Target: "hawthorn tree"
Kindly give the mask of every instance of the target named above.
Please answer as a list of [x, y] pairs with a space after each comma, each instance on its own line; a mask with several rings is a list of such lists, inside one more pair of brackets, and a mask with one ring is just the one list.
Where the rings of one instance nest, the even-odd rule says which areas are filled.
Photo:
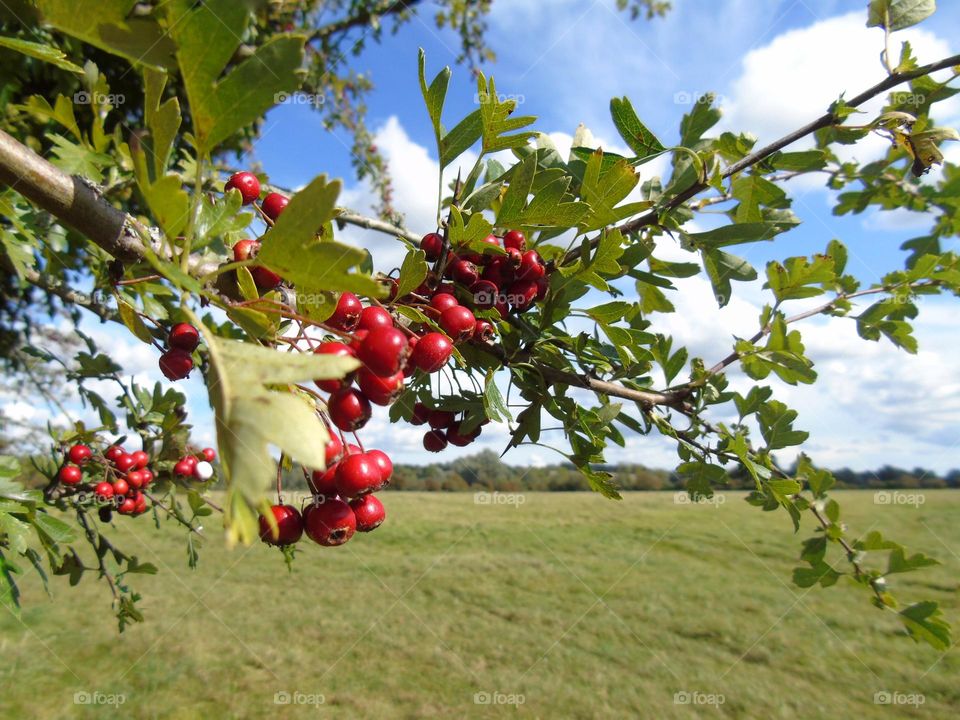
[[[228, 173], [225, 158], [256, 136], [257, 123], [278, 99], [302, 89], [345, 99], [366, 85], [329, 58], [338, 38], [387, 14], [403, 19], [416, 3], [332, 3], [344, 18], [316, 28], [317, 3], [281, 3], [266, 9], [226, 0], [151, 3], [36, 0], [16, 35], [0, 39], [30, 80], [7, 87], [10, 109], [0, 132], [0, 230], [9, 334], [34, 341], [17, 349], [23, 372], [58, 369], [100, 421], [51, 430], [51, 452], [34, 464], [50, 480], [43, 492], [23, 489], [15, 459], [0, 464], [0, 570], [5, 603], [17, 604], [16, 576], [29, 563], [39, 575], [96, 573], [111, 589], [121, 626], [142, 619], [128, 576], [156, 570], [111, 543], [111, 524], [145, 512], [183, 528], [191, 566], [198, 562], [199, 520], [220, 511], [229, 543], [273, 542], [290, 561], [303, 531], [320, 544], [335, 545], [379, 524], [384, 512], [369, 492], [389, 481], [390, 457], [346, 442], [370, 418], [370, 402], [389, 406], [390, 421], [427, 424], [426, 449], [469, 443], [489, 421], [509, 424], [512, 447], [541, 441], [541, 418], [551, 416], [563, 426], [567, 456], [597, 492], [617, 500], [616, 479], [598, 469], [608, 443], [624, 444], [625, 433], [664, 435], [676, 443], [679, 472], [693, 497], [709, 497], [734, 468], [753, 479], [752, 505], [786, 513], [796, 531], [807, 514], [817, 529], [803, 545], [793, 581], [803, 587], [853, 581], [878, 608], [895, 614], [913, 638], [944, 650], [950, 643], [949, 626], [933, 601], [898, 602], [889, 588], [890, 577], [936, 563], [875, 531], [860, 535], [844, 522], [831, 474], [801, 452], [793, 473], [778, 466], [773, 452], [804, 444], [797, 416], [763, 380], [812, 385], [818, 377], [797, 325], [817, 314], [851, 318], [864, 341], [885, 340], [906, 353], [918, 349], [911, 326], [918, 296], [960, 292], [958, 257], [939, 242], [957, 233], [958, 171], [947, 163], [934, 181], [923, 175], [943, 158], [937, 145], [960, 135], [930, 123], [931, 106], [957, 93], [960, 55], [919, 66], [907, 42], [893, 60], [891, 34], [926, 19], [934, 2], [871, 1], [867, 23], [885, 29], [884, 80], [837, 100], [816, 120], [763, 148], [747, 133], [708, 134], [721, 117], [711, 98], [696, 103], [680, 124], [680, 145], [667, 148], [641, 121], [627, 97], [610, 101], [612, 120], [632, 156], [610, 154], [579, 133], [565, 159], [484, 73], [476, 71], [478, 108], [463, 118], [443, 118], [452, 71], [429, 72], [420, 52], [420, 84], [442, 174], [473, 148], [479, 157], [448, 187], [438, 177], [437, 228], [405, 229], [389, 206], [388, 186], [381, 184], [384, 217], [366, 218], [336, 204], [342, 184], [322, 174], [290, 197], [269, 184], [267, 174]], [[896, 208], [935, 215], [929, 232], [904, 244], [904, 263], [867, 288], [846, 271], [847, 250], [839, 240], [765, 266], [767, 298], [754, 333], [707, 360], [693, 358], [670, 337], [673, 279], [704, 274], [723, 307], [739, 282], [756, 280], [760, 272], [730, 250], [734, 245], [773, 241], [796, 226], [787, 180], [816, 172], [837, 194], [835, 213]], [[158, 383], [151, 389], [123, 377], [119, 366], [78, 329], [79, 346], [66, 355], [42, 322], [56, 312], [114, 322], [157, 350], [159, 372], [174, 380], [198, 371], [207, 386], [216, 421], [217, 451], [191, 447], [183, 394]], [[347, 223], [385, 233], [407, 248], [402, 266], [384, 274], [367, 251], [336, 241]], [[482, 16], [490, 4], [449, 0], [439, 21], [459, 27], [466, 60], [484, 55]], [[865, 165], [839, 159], [838, 148], [873, 133], [891, 140], [884, 158]], [[282, 504], [279, 477], [301, 466], [316, 496], [303, 511]], [[361, 146], [370, 139], [350, 101], [326, 111], [328, 120], [355, 129]], [[700, 256], [700, 263], [670, 262], [657, 255], [672, 240]], [[663, 154], [671, 158], [667, 177], [639, 180], [642, 165]], [[744, 394], [730, 389], [726, 372], [737, 367], [756, 383]], [[666, 2], [621, 2], [632, 15], [663, 13]], [[226, 489], [222, 504], [207, 491], [216, 457]], [[858, 107], [879, 96], [888, 102], [878, 117], [858, 117]], [[708, 208], [723, 224], [694, 232], [690, 223]], [[140, 453], [121, 450], [126, 433], [139, 436]], [[105, 380], [118, 388], [115, 403], [99, 394]], [[589, 319], [593, 332], [577, 330], [574, 317]], [[813, 150], [789, 146], [813, 136]], [[92, 45], [97, 61], [78, 62]], [[131, 97], [117, 104], [120, 82]], [[276, 481], [277, 505], [267, 499]]]

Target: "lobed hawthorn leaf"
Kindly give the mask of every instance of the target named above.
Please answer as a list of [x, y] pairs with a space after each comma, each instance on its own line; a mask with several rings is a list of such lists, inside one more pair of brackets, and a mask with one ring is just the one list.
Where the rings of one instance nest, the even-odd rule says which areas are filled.
[[580, 199], [589, 205], [589, 211], [579, 224], [578, 229], [580, 233], [596, 230], [615, 223], [650, 207], [654, 204], [649, 201], [635, 202], [617, 207], [633, 190], [639, 182], [639, 176], [625, 159], [619, 159], [603, 168], [604, 152], [599, 149], [590, 154], [580, 185]]
[[742, 282], [751, 281], [757, 278], [757, 271], [744, 259], [717, 249], [701, 249], [703, 264], [711, 283], [719, 307], [725, 307], [732, 297], [732, 290], [731, 281], [738, 281]]
[[527, 198], [532, 193], [537, 171], [537, 155], [530, 155], [512, 169], [508, 190], [504, 196], [496, 220], [496, 226], [532, 230], [546, 227], [567, 228], [577, 226], [591, 209], [589, 205], [573, 200], [568, 190], [572, 178], [561, 174], [541, 188], [528, 203]]
[[781, 208], [789, 205], [785, 192], [779, 187], [762, 176], [752, 173], [747, 175], [741, 175], [732, 181], [732, 196], [740, 201], [736, 209], [735, 220], [739, 224], [763, 222], [763, 215], [761, 211], [761, 206]]
[[627, 145], [636, 155], [636, 160], [643, 160], [661, 154], [666, 151], [666, 147], [641, 122], [628, 98], [612, 98], [610, 105], [611, 115], [616, 128]]
[[869, 0], [867, 27], [879, 27], [886, 28], [892, 31], [898, 31], [920, 23], [936, 11], [936, 0]]
[[478, 72], [477, 79], [479, 111], [482, 130], [482, 146], [484, 154], [505, 150], [522, 148], [537, 134], [531, 131], [517, 132], [511, 135], [505, 134], [527, 127], [535, 121], [536, 117], [530, 116], [509, 117], [518, 105], [515, 99], [508, 99], [502, 102], [497, 92], [493, 76], [488, 80], [482, 72]]
[[43, 61], [54, 65], [62, 69], [78, 74], [83, 74], [83, 69], [68, 60], [66, 55], [60, 50], [44, 43], [38, 43], [10, 37], [0, 37], [0, 46]]
[[199, 4], [191, 0], [171, 0], [163, 6], [168, 31], [176, 46], [176, 58], [189, 101], [197, 148], [202, 155], [210, 154], [217, 145], [238, 130], [254, 122], [277, 102], [277, 96], [297, 90], [301, 82], [299, 74], [306, 37], [298, 35], [277, 35], [255, 50], [252, 56], [242, 61], [225, 76], [221, 77], [247, 30], [250, 14], [248, 4], [231, 0], [208, 0]]
[[326, 426], [318, 416], [312, 400], [306, 401], [293, 392], [280, 392], [269, 389], [299, 381], [342, 377], [360, 365], [355, 359], [326, 355], [283, 353], [259, 346], [215, 337], [205, 332], [210, 358], [208, 389], [215, 416], [220, 461], [228, 487], [224, 511], [229, 541], [248, 544], [258, 537], [258, 512], [267, 506], [264, 493], [275, 473], [275, 463], [268, 449], [268, 445], [275, 445], [306, 466], [322, 469], [325, 465], [325, 444], [329, 438]]
[[821, 295], [829, 284], [837, 279], [834, 260], [830, 255], [814, 255], [811, 262], [805, 257], [789, 257], [784, 264], [774, 261], [767, 264], [767, 281], [763, 287], [771, 289], [778, 302], [794, 299], [800, 299]]
[[902, 547], [898, 547], [892, 549], [889, 555], [886, 575], [898, 573], [908, 572], [931, 566], [941, 564], [935, 559], [929, 557], [922, 553], [917, 553], [907, 557]]
[[341, 186], [339, 181], [328, 182], [325, 175], [321, 175], [291, 197], [288, 204], [273, 226], [262, 238], [258, 261], [298, 287], [298, 292], [319, 293], [326, 291], [349, 291], [368, 296], [381, 297], [384, 293], [383, 287], [367, 274], [354, 272], [367, 258], [366, 252], [360, 249], [331, 241], [317, 239], [317, 231], [336, 216], [335, 205]]
[[396, 297], [400, 298], [414, 290], [424, 281], [428, 272], [428, 266], [425, 259], [425, 252], [418, 249], [412, 249], [405, 255], [397, 282]]
[[714, 93], [707, 93], [694, 102], [691, 111], [683, 116], [680, 127], [681, 136], [680, 141], [681, 146], [690, 148], [700, 141], [704, 133], [718, 123], [722, 116], [722, 111], [718, 108], [714, 107], [715, 97]]
[[925, 642], [937, 650], [946, 651], [951, 645], [951, 634], [950, 625], [943, 620], [943, 616], [938, 604], [931, 601], [926, 601], [913, 604], [898, 613], [909, 635], [917, 642]]

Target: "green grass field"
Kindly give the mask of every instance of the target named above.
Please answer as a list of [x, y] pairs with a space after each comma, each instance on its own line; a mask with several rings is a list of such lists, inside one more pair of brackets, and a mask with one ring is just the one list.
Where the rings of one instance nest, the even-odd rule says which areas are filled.
[[[754, 718], [845, 718], [958, 717], [960, 657], [916, 644], [903, 634], [895, 617], [873, 609], [861, 589], [845, 583], [830, 589], [799, 590], [789, 581], [807, 525], [796, 538], [784, 513], [763, 513], [729, 493], [722, 505], [676, 505], [673, 494], [633, 494], [619, 504], [591, 494], [527, 494], [522, 505], [476, 505], [472, 494], [385, 493], [389, 520], [380, 530], [333, 550], [305, 542], [290, 575], [277, 551], [261, 546], [227, 552], [213, 526], [197, 571], [188, 570], [182, 536], [171, 529], [157, 533], [146, 520], [118, 522], [122, 547], [161, 567], [159, 575], [135, 577], [148, 622], [118, 636], [104, 585], [86, 578], [74, 589], [57, 577], [51, 603], [35, 576], [24, 580], [22, 622], [6, 611], [0, 618], [0, 716], [34, 718], [109, 716], [130, 718], [393, 717], [685, 718], [703, 715]], [[840, 492], [851, 528], [881, 530], [909, 546], [940, 558], [943, 566], [895, 578], [894, 590], [904, 597], [940, 600], [951, 623], [959, 623], [960, 492], [926, 491], [923, 506], [875, 506], [872, 492]], [[76, 692], [125, 695], [123, 707], [75, 704]], [[875, 692], [923, 695], [920, 706], [875, 704]], [[277, 705], [274, 697], [286, 691], [299, 704]], [[696, 703], [675, 703], [675, 693], [696, 694]]]

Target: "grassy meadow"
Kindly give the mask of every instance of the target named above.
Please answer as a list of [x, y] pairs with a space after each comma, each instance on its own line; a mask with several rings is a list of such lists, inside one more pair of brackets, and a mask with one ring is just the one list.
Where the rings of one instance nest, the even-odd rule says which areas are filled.
[[[834, 588], [801, 590], [789, 579], [809, 524], [796, 537], [785, 513], [762, 513], [729, 492], [721, 505], [676, 504], [673, 493], [631, 494], [618, 503], [585, 493], [526, 494], [513, 503], [477, 504], [471, 493], [383, 493], [389, 516], [382, 529], [330, 550], [305, 541], [289, 574], [278, 551], [262, 546], [226, 551], [213, 518], [198, 570], [188, 570], [183, 535], [171, 527], [157, 533], [147, 518], [118, 520], [118, 545], [161, 568], [156, 576], [133, 576], [148, 620], [118, 636], [105, 585], [86, 576], [76, 589], [55, 577], [51, 602], [34, 575], [23, 580], [23, 616], [0, 612], [0, 717], [249, 718], [485, 718], [887, 718], [960, 716], [960, 654], [937, 652], [906, 637], [895, 617], [873, 609], [862, 591], [845, 582]], [[851, 528], [877, 530], [941, 560], [942, 566], [892, 579], [901, 598], [940, 600], [953, 625], [960, 625], [960, 492], [924, 491], [924, 505], [874, 505], [872, 492], [838, 492]], [[896, 693], [897, 706], [874, 702], [881, 692]]]

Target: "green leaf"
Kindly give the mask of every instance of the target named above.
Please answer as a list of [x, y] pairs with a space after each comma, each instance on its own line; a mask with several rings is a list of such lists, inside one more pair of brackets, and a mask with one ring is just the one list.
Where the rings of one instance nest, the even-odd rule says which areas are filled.
[[867, 27], [885, 27], [892, 31], [898, 31], [920, 23], [936, 11], [936, 0], [871, 0], [869, 5]]
[[264, 491], [268, 488], [275, 474], [275, 464], [268, 449], [269, 444], [280, 447], [294, 459], [310, 467], [323, 468], [325, 464], [325, 444], [328, 438], [327, 428], [318, 416], [313, 401], [291, 392], [278, 392], [267, 389], [305, 380], [339, 378], [360, 366], [356, 359], [324, 355], [278, 352], [264, 347], [217, 338], [205, 332], [210, 355], [209, 393], [215, 415], [221, 465], [228, 485], [225, 518], [229, 540], [249, 543], [258, 538], [257, 509], [265, 505]]
[[301, 80], [298, 72], [302, 62], [305, 36], [278, 34], [256, 49], [254, 54], [241, 62], [222, 78], [222, 73], [245, 35], [251, 14], [247, 4], [233, 0], [208, 0], [199, 4], [191, 0], [170, 0], [164, 6], [167, 28], [176, 45], [176, 56], [187, 93], [198, 150], [205, 155], [236, 131], [251, 124], [278, 102], [278, 98], [299, 88]]
[[75, 541], [77, 537], [76, 531], [69, 525], [65, 522], [45, 512], [37, 512], [33, 518], [33, 523], [37, 530], [47, 536], [53, 543], [69, 543]]
[[788, 202], [784, 191], [773, 183], [757, 174], [739, 175], [732, 183], [732, 196], [741, 201], [737, 207], [735, 219], [737, 223], [759, 223], [763, 221], [761, 206], [772, 207], [785, 207]]
[[83, 74], [83, 69], [66, 59], [66, 55], [62, 51], [47, 44], [32, 42], [16, 38], [0, 37], [0, 47], [4, 47], [51, 64], [74, 73]]
[[793, 152], [780, 152], [771, 157], [768, 161], [775, 169], [792, 172], [811, 172], [826, 167], [827, 161], [827, 153], [822, 150], [808, 150]]
[[704, 133], [719, 122], [722, 112], [713, 106], [715, 97], [711, 92], [697, 98], [690, 113], [686, 114], [681, 121], [680, 130], [681, 134], [680, 145], [691, 149], [702, 137]]
[[917, 553], [907, 557], [903, 548], [899, 547], [890, 551], [886, 575], [898, 573], [908, 572], [931, 566], [941, 564], [935, 559], [927, 556], [922, 553]]
[[478, 72], [477, 80], [479, 109], [482, 126], [482, 145], [484, 154], [523, 147], [537, 134], [529, 131], [506, 134], [526, 127], [536, 120], [531, 116], [510, 117], [517, 105], [516, 99], [508, 99], [502, 102], [497, 92], [493, 76], [488, 81], [482, 72]]
[[508, 422], [512, 421], [512, 416], [495, 381], [495, 370], [489, 370], [486, 375], [485, 379], [483, 399], [484, 409], [487, 417], [496, 422]]
[[817, 296], [823, 294], [825, 286], [836, 280], [834, 258], [828, 255], [814, 255], [811, 263], [806, 257], [796, 257], [788, 258], [783, 265], [778, 262], [770, 262], [767, 266], [767, 282], [764, 286], [771, 289], [778, 302]]
[[141, 63], [161, 67], [174, 67], [174, 48], [170, 38], [153, 17], [131, 17], [131, 12], [138, 0], [35, 0], [45, 22], [68, 34], [109, 52], [125, 57], [135, 64]]
[[751, 281], [757, 278], [757, 271], [744, 259], [717, 249], [703, 249], [701, 253], [705, 269], [711, 281], [712, 287], [719, 306], [724, 307], [730, 300], [732, 296], [731, 281]]
[[425, 259], [425, 255], [424, 251], [418, 249], [409, 251], [405, 257], [401, 267], [398, 281], [396, 297], [400, 298], [419, 287], [426, 277], [429, 269]]
[[118, 300], [118, 308], [121, 319], [124, 324], [133, 335], [143, 342], [152, 345], [153, 337], [140, 316], [133, 307], [123, 300]]
[[469, 114], [452, 129], [441, 138], [440, 143], [439, 161], [441, 168], [446, 167], [481, 138], [484, 129], [481, 111], [478, 109]]
[[[586, 283], [604, 291], [608, 290], [609, 286], [605, 278], [619, 277], [623, 272], [618, 261], [623, 254], [623, 246], [624, 238], [618, 229], [604, 231], [601, 235], [597, 246], [592, 253], [588, 251], [582, 254], [576, 264], [568, 268], [561, 269], [566, 281], [576, 281]], [[582, 247], [589, 249], [586, 241]]]
[[611, 225], [652, 206], [650, 201], [630, 203], [617, 207], [633, 190], [639, 182], [639, 176], [625, 159], [621, 158], [604, 166], [604, 153], [599, 149], [591, 154], [587, 162], [580, 188], [580, 198], [589, 205], [589, 213], [580, 221], [578, 229], [581, 233]]
[[370, 296], [379, 297], [383, 295], [383, 287], [367, 274], [353, 272], [365, 261], [367, 254], [363, 250], [331, 241], [317, 239], [318, 230], [335, 216], [334, 206], [341, 187], [340, 181], [327, 182], [326, 175], [321, 175], [292, 197], [272, 228], [264, 235], [257, 261], [296, 285], [299, 292], [348, 291]]
[[676, 471], [685, 481], [685, 486], [689, 495], [694, 499], [709, 498], [714, 495], [714, 486], [725, 484], [729, 478], [727, 472], [722, 466], [704, 462], [687, 462], [678, 466]]
[[636, 155], [639, 160], [663, 153], [666, 149], [658, 139], [641, 122], [628, 98], [612, 98], [610, 105], [611, 114], [615, 127], [628, 146]]
[[153, 181], [165, 174], [171, 151], [181, 124], [181, 115], [179, 101], [176, 97], [161, 102], [167, 78], [166, 74], [148, 67], [144, 70], [145, 116], [146, 125], [150, 131], [150, 136], [144, 144], [151, 161], [152, 173], [149, 180]]
[[[21, 471], [20, 461], [14, 457], [6, 455], [0, 455], [0, 480], [8, 480], [17, 477]], [[3, 485], [0, 483], [0, 497], [9, 497], [3, 494]]]
[[527, 199], [531, 193], [537, 171], [537, 155], [531, 154], [514, 167], [509, 186], [497, 215], [496, 226], [533, 230], [545, 227], [567, 228], [578, 225], [590, 210], [589, 205], [573, 200], [573, 196], [567, 192], [572, 178], [568, 176], [562, 176], [548, 183], [537, 192], [528, 204]]
[[796, 226], [799, 221], [764, 221], [758, 222], [738, 223], [703, 232], [684, 234], [684, 238], [692, 249], [711, 248], [717, 248], [732, 245], [772, 240], [775, 236]]
[[914, 604], [899, 612], [902, 621], [911, 637], [918, 642], [925, 642], [940, 651], [946, 651], [951, 645], [951, 632], [950, 625], [943, 620], [943, 616], [936, 602], [927, 601]]

